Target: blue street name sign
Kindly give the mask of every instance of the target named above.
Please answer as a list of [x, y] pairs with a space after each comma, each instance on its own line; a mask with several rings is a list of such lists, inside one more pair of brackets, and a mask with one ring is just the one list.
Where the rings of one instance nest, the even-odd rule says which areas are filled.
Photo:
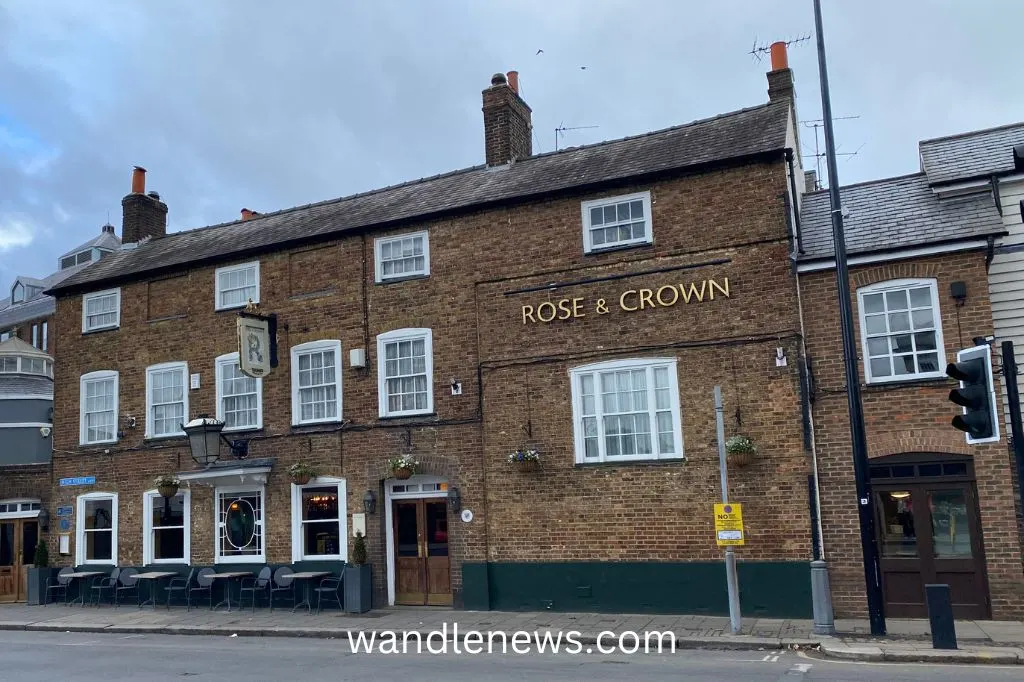
[[62, 506], [57, 508], [56, 513], [58, 517], [65, 517], [73, 515], [73, 506]]
[[60, 479], [60, 486], [74, 486], [95, 484], [96, 480], [94, 476], [85, 476], [87, 477], [64, 478]]

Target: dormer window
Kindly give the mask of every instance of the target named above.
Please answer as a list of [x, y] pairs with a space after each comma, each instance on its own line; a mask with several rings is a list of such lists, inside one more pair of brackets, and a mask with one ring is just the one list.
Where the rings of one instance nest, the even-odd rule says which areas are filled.
[[72, 254], [62, 257], [60, 263], [60, 269], [66, 269], [90, 262], [93, 260], [93, 254], [92, 249], [87, 249], [76, 254]]
[[12, 293], [11, 297], [12, 303], [21, 303], [26, 300], [25, 293], [25, 289], [24, 285], [19, 282], [14, 285], [12, 289]]

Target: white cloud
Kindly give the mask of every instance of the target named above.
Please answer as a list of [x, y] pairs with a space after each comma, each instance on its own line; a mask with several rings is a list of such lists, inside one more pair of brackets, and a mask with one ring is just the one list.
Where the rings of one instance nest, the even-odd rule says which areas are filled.
[[31, 224], [26, 221], [16, 218], [0, 218], [0, 252], [6, 252], [18, 248], [30, 245], [34, 239], [34, 230]]

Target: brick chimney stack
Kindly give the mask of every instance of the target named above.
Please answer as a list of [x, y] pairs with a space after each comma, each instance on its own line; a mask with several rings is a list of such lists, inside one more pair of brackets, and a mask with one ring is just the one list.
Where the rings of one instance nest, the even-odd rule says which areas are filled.
[[774, 42], [770, 47], [772, 70], [767, 73], [769, 101], [774, 102], [788, 99], [792, 102], [795, 97], [793, 74], [788, 64], [787, 47], [785, 42]]
[[145, 169], [137, 166], [133, 168], [131, 192], [122, 199], [123, 216], [122, 233], [122, 242], [126, 244], [137, 243], [147, 238], [155, 239], [166, 236], [166, 219], [168, 208], [161, 200], [156, 192], [145, 193]]
[[518, 72], [511, 71], [506, 74], [496, 73], [491, 80], [491, 86], [483, 91], [483, 107], [486, 162], [488, 166], [494, 166], [529, 157], [532, 153], [532, 111], [518, 93]]

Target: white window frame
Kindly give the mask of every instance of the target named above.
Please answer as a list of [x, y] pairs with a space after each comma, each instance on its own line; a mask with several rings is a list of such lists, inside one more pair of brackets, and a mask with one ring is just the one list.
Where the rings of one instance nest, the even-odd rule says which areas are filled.
[[246, 270], [251, 268], [255, 270], [255, 295], [252, 299], [253, 303], [258, 304], [260, 301], [260, 263], [258, 260], [249, 262], [227, 266], [220, 267], [215, 270], [215, 310], [219, 311], [243, 308], [248, 304], [248, 301], [242, 303], [230, 305], [223, 305], [221, 302], [221, 296], [220, 275], [229, 273]]
[[31, 345], [35, 348], [39, 349], [39, 324], [37, 323], [32, 325], [31, 330]]
[[[292, 418], [292, 425], [298, 426], [312, 424], [341, 422], [343, 412], [342, 373], [343, 367], [341, 341], [336, 339], [313, 341], [291, 347]], [[311, 352], [321, 352], [328, 350], [333, 351], [335, 355], [335, 381], [337, 401], [337, 414], [333, 416], [317, 419], [302, 420], [299, 395], [300, 390], [299, 381], [299, 356]]]
[[[214, 564], [251, 564], [266, 563], [268, 534], [267, 534], [266, 511], [266, 484], [259, 483], [252, 485], [217, 486], [214, 490], [213, 501], [214, 525], [213, 523]], [[220, 542], [221, 531], [220, 514], [220, 504], [222, 494], [232, 495], [258, 491], [260, 500], [259, 523], [261, 538], [261, 551], [260, 555], [222, 556]]]
[[[432, 330], [428, 328], [405, 328], [387, 332], [377, 336], [378, 377], [378, 391], [379, 417], [399, 417], [429, 414], [434, 413], [433, 364]], [[387, 380], [385, 373], [385, 348], [387, 344], [400, 341], [424, 339], [425, 367], [425, 372], [427, 376], [427, 405], [425, 409], [419, 410], [389, 411], [388, 405]]]
[[[119, 420], [119, 372], [110, 370], [101, 370], [85, 374], [80, 377], [80, 392], [79, 396], [80, 410], [80, 434], [79, 445], [91, 445], [117, 442], [117, 436]], [[86, 400], [85, 389], [88, 382], [106, 381], [112, 379], [114, 383], [114, 438], [107, 440], [88, 441], [87, 436], [88, 430], [86, 426]]]
[[[223, 378], [223, 371], [225, 367], [239, 365], [239, 356], [238, 352], [221, 355], [215, 359], [216, 403], [217, 420], [225, 421], [224, 399], [222, 382]], [[225, 432], [256, 430], [263, 429], [263, 411], [262, 406], [263, 396], [262, 378], [255, 378], [256, 386], [256, 424], [242, 427], [223, 428]]]
[[152, 391], [152, 373], [176, 369], [182, 369], [183, 407], [183, 423], [187, 423], [189, 419], [189, 384], [190, 380], [187, 362], [175, 361], [152, 365], [146, 368], [146, 381], [145, 385], [146, 395], [145, 438], [170, 438], [185, 435], [184, 431], [180, 430], [171, 433], [157, 434], [153, 433], [153, 419], [152, 412], [153, 408]]
[[[651, 213], [651, 199], [649, 190], [631, 194], [608, 197], [581, 202], [583, 232], [584, 252], [587, 254], [627, 247], [653, 243], [653, 223]], [[590, 212], [592, 208], [632, 201], [639, 200], [643, 202], [645, 226], [645, 237], [594, 245], [592, 237]]]
[[178, 494], [183, 496], [183, 550], [184, 556], [180, 559], [158, 559], [154, 558], [155, 545], [153, 535], [155, 528], [174, 528], [170, 526], [154, 526], [152, 520], [155, 504], [162, 508], [163, 498], [157, 489], [149, 490], [143, 493], [143, 565], [165, 564], [188, 565], [191, 561], [190, 533], [191, 523], [190, 513], [191, 503], [191, 491], [187, 488], [177, 490]]
[[[291, 496], [292, 562], [336, 560], [347, 561], [348, 555], [348, 524], [347, 501], [347, 488], [345, 479], [326, 477], [318, 477], [303, 485], [291, 484]], [[307, 488], [320, 488], [323, 487], [336, 487], [339, 500], [339, 554], [320, 555], [304, 553], [303, 545], [302, 496], [302, 491]]]
[[42, 321], [42, 344], [41, 348], [44, 352], [48, 352], [48, 321]]
[[[383, 237], [375, 238], [375, 282], [379, 283], [406, 279], [428, 277], [430, 273], [430, 260], [429, 237], [427, 230], [425, 230]], [[424, 270], [416, 272], [410, 272], [393, 275], [384, 275], [383, 270], [382, 252], [384, 243], [418, 237], [423, 237]]]
[[[858, 316], [860, 328], [862, 361], [864, 368], [865, 381], [870, 384], [875, 383], [890, 383], [925, 380], [935, 378], [945, 378], [946, 356], [943, 334], [941, 312], [936, 278], [909, 278], [877, 282], [857, 289]], [[906, 290], [927, 287], [931, 290], [933, 319], [938, 359], [937, 371], [900, 375], [891, 374], [887, 376], [872, 377], [865, 312], [864, 297], [871, 294], [882, 293], [893, 290]], [[906, 333], [913, 337], [915, 332], [911, 330]], [[914, 353], [915, 359], [919, 353], [915, 349]]]
[[[76, 539], [75, 543], [76, 565], [102, 565], [109, 566], [118, 565], [118, 494], [109, 492], [94, 492], [78, 495], [76, 502]], [[111, 527], [111, 560], [86, 559], [85, 524], [85, 512], [86, 502], [90, 500], [107, 500], [112, 500]]]
[[[121, 292], [120, 288], [115, 288], [106, 290], [84, 294], [82, 298], [82, 332], [86, 333], [111, 329], [117, 329], [120, 325], [121, 301]], [[106, 325], [91, 327], [88, 326], [87, 304], [90, 299], [104, 297], [111, 295], [115, 296], [116, 305], [115, 307], [116, 319], [114, 323]]]
[[[571, 387], [575, 460], [579, 464], [615, 462], [678, 460], [685, 459], [682, 430], [682, 416], [679, 396], [677, 358], [630, 358], [595, 363], [571, 368], [569, 372]], [[648, 413], [651, 417], [651, 441], [655, 452], [651, 454], [606, 456], [605, 430], [598, 375], [599, 372], [641, 369], [647, 370]], [[653, 369], [663, 367], [668, 370], [670, 403], [673, 420], [673, 453], [660, 454], [656, 414], [655, 385], [653, 377]], [[595, 414], [597, 425], [599, 458], [586, 458], [583, 421], [583, 400], [581, 376], [594, 374], [595, 404]]]

